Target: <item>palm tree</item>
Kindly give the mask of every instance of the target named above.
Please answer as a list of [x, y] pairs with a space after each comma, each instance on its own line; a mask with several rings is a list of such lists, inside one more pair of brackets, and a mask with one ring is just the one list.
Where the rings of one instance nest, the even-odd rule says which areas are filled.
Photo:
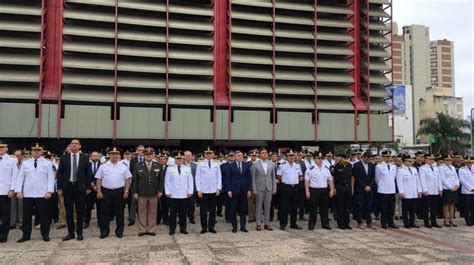
[[470, 125], [467, 121], [451, 117], [441, 112], [438, 111], [435, 118], [427, 118], [420, 121], [420, 127], [417, 133], [417, 137], [422, 135], [430, 137], [430, 144], [434, 144], [432, 147], [432, 153], [439, 153], [446, 156], [450, 151], [461, 152], [465, 149], [462, 143], [470, 139], [470, 134], [466, 132], [470, 130]]

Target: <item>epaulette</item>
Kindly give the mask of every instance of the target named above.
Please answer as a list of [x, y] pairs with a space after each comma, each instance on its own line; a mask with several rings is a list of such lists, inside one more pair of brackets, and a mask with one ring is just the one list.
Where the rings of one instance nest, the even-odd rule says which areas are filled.
[[311, 170], [315, 168], [313, 165], [310, 169]]

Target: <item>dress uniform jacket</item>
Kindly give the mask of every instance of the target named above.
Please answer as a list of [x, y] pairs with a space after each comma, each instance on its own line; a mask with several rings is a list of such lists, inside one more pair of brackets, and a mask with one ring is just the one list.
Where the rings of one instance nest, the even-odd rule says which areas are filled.
[[[206, 160], [200, 163], [199, 163], [196, 169], [196, 190], [203, 193], [207, 194], [216, 193], [217, 191], [222, 189], [222, 177], [220, 167], [218, 163], [211, 161]], [[208, 165], [210, 161], [210, 166]]]
[[141, 197], [156, 197], [158, 193], [163, 191], [162, 182], [160, 178], [160, 174], [161, 170], [159, 164], [156, 162], [151, 162], [151, 166], [149, 171], [145, 163], [134, 163], [134, 169], [132, 183], [132, 193], [137, 193]]
[[439, 193], [443, 190], [442, 186], [441, 177], [439, 173], [439, 171], [437, 167], [433, 165], [430, 168], [430, 165], [426, 164], [419, 168], [419, 173], [420, 183], [422, 187], [422, 192], [427, 192], [429, 196], [430, 195], [439, 195]]
[[396, 192], [396, 188], [395, 181], [397, 172], [397, 168], [394, 164], [390, 163], [390, 164], [383, 162], [376, 166], [375, 173], [375, 181], [377, 185], [377, 192], [383, 194], [395, 194]]
[[422, 191], [417, 169], [414, 167], [410, 167], [404, 166], [398, 169], [396, 179], [398, 189], [400, 194], [404, 194], [404, 199], [414, 199], [418, 198], [418, 193], [421, 193]]
[[0, 195], [7, 195], [9, 191], [13, 191], [15, 188], [15, 184], [18, 173], [17, 160], [18, 159], [10, 157], [8, 154], [5, 154], [0, 161]]
[[458, 176], [456, 170], [454, 166], [443, 165], [439, 167], [442, 183], [443, 189], [450, 190], [454, 188], [454, 186], [458, 186], [459, 188], [459, 181]]
[[190, 167], [183, 165], [180, 166], [180, 174], [177, 165], [169, 166], [165, 176], [165, 194], [170, 196], [173, 199], [184, 199], [188, 198], [188, 194], [193, 194], [194, 187], [193, 180], [192, 172]]
[[35, 169], [34, 165], [35, 159], [31, 158], [23, 162], [19, 173], [17, 179], [15, 187], [15, 192], [23, 192], [23, 198], [43, 198], [47, 192], [54, 193], [55, 175], [53, 170], [52, 163], [41, 157], [37, 159], [37, 166]]
[[474, 172], [466, 166], [459, 168], [459, 180], [461, 184], [461, 193], [464, 194], [474, 194]]

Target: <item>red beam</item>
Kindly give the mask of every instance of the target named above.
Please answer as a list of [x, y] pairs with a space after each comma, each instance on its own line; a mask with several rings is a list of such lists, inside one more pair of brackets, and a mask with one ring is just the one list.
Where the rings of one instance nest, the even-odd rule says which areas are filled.
[[370, 92], [371, 88], [370, 79], [370, 15], [369, 17], [370, 9], [370, 5], [369, 0], [366, 0], [366, 34], [367, 32], [366, 41], [366, 50], [367, 76], [366, 82], [367, 84], [367, 118], [368, 138], [368, 142], [371, 142], [371, 103]]
[[213, 8], [214, 14], [214, 19], [213, 23], [214, 27], [214, 34], [213, 38], [214, 44], [214, 69], [213, 67], [214, 75], [214, 104], [217, 106], [228, 106], [229, 102], [227, 82], [228, 77], [227, 68], [227, 55], [228, 51], [227, 40], [228, 33], [227, 28], [227, 12], [228, 0], [213, 0], [214, 4]]
[[114, 23], [115, 21], [114, 36], [114, 95], [113, 116], [114, 119], [113, 124], [113, 140], [116, 140], [117, 136], [117, 114], [118, 108], [117, 110], [118, 104], [117, 105], [118, 95], [118, 0], [115, 0], [115, 16]]
[[314, 0], [314, 42], [313, 46], [314, 50], [314, 117], [315, 115], [314, 124], [314, 141], [317, 142], [318, 140], [318, 95], [317, 97], [318, 90], [317, 73], [318, 69], [317, 64], [317, 27], [318, 29], [317, 20], [318, 17], [317, 12], [317, 0]]
[[40, 42], [41, 40], [40, 47], [40, 60], [39, 83], [38, 106], [38, 117], [37, 134], [37, 138], [41, 138], [42, 122], [42, 104], [44, 85], [44, 79], [45, 75], [44, 71], [45, 69], [44, 65], [45, 59], [45, 46], [46, 42], [45, 38], [46, 14], [46, 0], [42, 0], [41, 25]]
[[276, 51], [275, 47], [276, 41], [276, 8], [275, 1], [277, 0], [272, 0], [272, 115], [273, 119], [272, 126], [272, 140], [275, 141], [276, 139], [276, 129], [275, 131], [276, 123], [276, 95], [275, 91], [276, 85]]
[[63, 71], [62, 67], [63, 59], [63, 38], [64, 20], [63, 16], [64, 12], [64, 5], [62, 1], [60, 1], [60, 13], [61, 15], [60, 20], [59, 27], [56, 28], [56, 37], [59, 39], [60, 43], [60, 50], [59, 57], [60, 55], [58, 71], [59, 71], [58, 77], [59, 91], [58, 101], [57, 114], [57, 128], [56, 135], [57, 139], [61, 139], [61, 124], [62, 102], [62, 81]]
[[227, 80], [228, 80], [227, 86], [228, 92], [228, 140], [231, 141], [232, 139], [232, 0], [228, 0], [228, 29], [227, 27], [228, 33], [228, 53], [227, 72], [228, 76]]
[[170, 5], [169, 0], [166, 0], [166, 46], [165, 73], [165, 141], [169, 140], [168, 139], [169, 125], [169, 71], [169, 7]]
[[347, 45], [353, 53], [353, 55], [348, 57], [349, 62], [351, 62], [354, 68], [349, 71], [351, 76], [354, 82], [349, 85], [354, 94], [354, 96], [351, 100], [354, 106], [354, 140], [356, 144], [358, 141], [358, 120], [359, 108], [364, 106], [360, 97], [361, 83], [361, 51], [360, 28], [360, 0], [349, 0], [347, 6], [353, 11], [353, 15], [348, 16], [347, 18], [355, 28], [348, 30], [349, 33], [354, 40]]

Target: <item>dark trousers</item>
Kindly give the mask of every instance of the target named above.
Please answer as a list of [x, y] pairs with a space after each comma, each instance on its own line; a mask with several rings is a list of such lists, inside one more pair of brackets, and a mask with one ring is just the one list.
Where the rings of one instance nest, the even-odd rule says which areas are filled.
[[[71, 183], [63, 190], [67, 224], [68, 230], [69, 235], [74, 235], [75, 229], [78, 235], [82, 235], [85, 206], [85, 195], [86, 197], [85, 191], [79, 191], [77, 185]], [[77, 225], [75, 228], [74, 215], [74, 207], [76, 211]]]
[[179, 217], [179, 221], [180, 231], [186, 231], [187, 222], [186, 217], [186, 215], [188, 207], [188, 199], [190, 198], [180, 199], [174, 199], [168, 198], [169, 200], [168, 199], [170, 206], [170, 214], [169, 223], [170, 231], [176, 231], [177, 221], [176, 219], [178, 215]]
[[217, 198], [216, 206], [217, 206], [216, 214], [220, 216], [222, 215], [223, 208], [225, 200], [225, 194], [221, 193]]
[[48, 204], [50, 212], [50, 217], [51, 221], [58, 222], [59, 220], [59, 213], [58, 200], [59, 200], [57, 192], [53, 193], [51, 198], [48, 200]]
[[415, 225], [416, 215], [415, 217], [418, 199], [402, 199], [402, 213], [404, 226], [411, 226]]
[[336, 194], [336, 199], [337, 205], [336, 209], [337, 215], [337, 220], [338, 226], [348, 226], [350, 222], [350, 216], [349, 218], [351, 208], [352, 198], [352, 194], [351, 187], [349, 186], [337, 186], [336, 189], [337, 193]]
[[92, 212], [93, 207], [94, 209], [94, 204], [95, 204], [97, 220], [100, 225], [101, 207], [101, 202], [102, 200], [97, 199], [97, 192], [93, 191], [87, 195], [86, 196], [86, 202], [84, 218], [84, 222], [85, 224], [89, 224], [91, 220]]
[[395, 204], [395, 194], [386, 194], [378, 193], [381, 217], [380, 218], [382, 227], [383, 226], [392, 225], [394, 224]]
[[231, 202], [232, 202], [231, 198], [229, 198], [227, 194], [225, 194], [225, 198], [224, 202], [225, 208], [225, 212], [224, 214], [226, 222], [229, 223], [231, 222]]
[[423, 212], [423, 216], [424, 224], [427, 225], [431, 223], [431, 225], [436, 225], [437, 223], [437, 212], [439, 201], [440, 196], [438, 195], [430, 195], [426, 196], [421, 197], [421, 203]]
[[168, 198], [164, 195], [160, 197], [158, 205], [157, 216], [157, 224], [160, 224], [163, 219], [163, 223], [167, 225], [169, 224], [169, 198]]
[[41, 225], [40, 231], [43, 238], [49, 237], [50, 227], [50, 221], [48, 204], [48, 200], [44, 198], [23, 198], [23, 223], [22, 225], [23, 237], [27, 238], [31, 238], [32, 226], [32, 222], [33, 208], [36, 212], [36, 218], [38, 218]]
[[187, 200], [187, 215], [189, 219], [189, 221], [194, 221], [195, 219], [195, 204], [196, 194], [194, 194], [189, 198]]
[[302, 186], [300, 186], [298, 190], [298, 215], [300, 219], [304, 218], [305, 210], [305, 190], [304, 185]]
[[110, 189], [102, 188], [102, 192], [104, 196], [102, 200], [102, 206], [100, 226], [100, 232], [102, 236], [108, 236], [110, 232], [110, 223], [111, 217], [115, 217], [116, 223], [115, 235], [123, 235], [124, 227], [124, 214], [125, 202], [127, 202], [123, 199], [124, 189], [125, 188], [115, 189], [114, 190]]
[[463, 202], [462, 201], [463, 206], [464, 214], [465, 221], [467, 225], [473, 225], [474, 223], [474, 194], [463, 194], [462, 198]]
[[[203, 230], [207, 231], [208, 227], [210, 229], [214, 229], [216, 221], [216, 209], [217, 197], [215, 193], [205, 194], [204, 192], [202, 195], [200, 206], [200, 217], [202, 230]], [[209, 221], [208, 218], [208, 211], [209, 213]]]
[[356, 189], [355, 193], [354, 194], [354, 204], [353, 204], [355, 208], [353, 214], [355, 215], [354, 218], [357, 222], [358, 224], [362, 224], [362, 219], [365, 219], [367, 224], [371, 224], [372, 220], [371, 213], [373, 205], [373, 193], [372, 191], [368, 192], [362, 189]]
[[321, 222], [322, 226], [329, 226], [328, 213], [328, 188], [310, 188], [310, 200], [309, 198], [310, 206], [309, 222], [308, 225], [309, 229], [314, 229], [316, 225], [318, 208], [320, 214]]
[[285, 228], [288, 223], [288, 214], [290, 214], [290, 227], [296, 227], [298, 202], [298, 198], [299, 186], [297, 185], [293, 185], [281, 184], [281, 190], [279, 206], [280, 207], [278, 212], [279, 216], [280, 223], [280, 227]]
[[11, 204], [11, 200], [7, 195], [4, 195], [0, 196], [0, 218], [1, 222], [0, 229], [0, 239], [2, 239], [6, 240], [8, 237], [10, 226], [10, 218]]
[[232, 225], [232, 227], [236, 229], [237, 227], [237, 210], [240, 209], [240, 227], [241, 229], [246, 228], [246, 215], [248, 206], [247, 193], [245, 192], [241, 192], [237, 194], [232, 194], [232, 198], [230, 200], [230, 221]]

